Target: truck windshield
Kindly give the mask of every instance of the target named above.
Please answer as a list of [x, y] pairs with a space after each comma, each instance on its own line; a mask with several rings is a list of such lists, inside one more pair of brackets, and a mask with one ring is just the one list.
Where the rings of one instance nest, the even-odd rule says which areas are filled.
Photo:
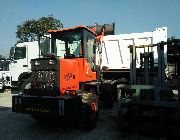
[[56, 36], [54, 36], [53, 41], [53, 45], [52, 50], [54, 47], [54, 52], [57, 53], [57, 56], [62, 57], [78, 57], [82, 56], [81, 39], [82, 41], [81, 33], [79, 32], [66, 32], [68, 33], [63, 33]]
[[14, 60], [22, 59], [26, 58], [26, 47], [15, 47], [14, 58]]

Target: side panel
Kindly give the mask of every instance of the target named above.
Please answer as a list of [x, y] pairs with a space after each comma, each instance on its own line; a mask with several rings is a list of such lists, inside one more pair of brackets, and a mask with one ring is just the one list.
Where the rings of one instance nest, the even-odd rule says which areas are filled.
[[66, 90], [78, 90], [79, 88], [79, 69], [78, 62], [76, 60], [70, 59], [60, 59], [60, 93], [63, 94], [64, 94]]
[[94, 81], [97, 79], [96, 76], [96, 72], [93, 72], [90, 65], [87, 61], [86, 59], [82, 58], [77, 58], [76, 60], [78, 61], [79, 67], [79, 82], [83, 82]]

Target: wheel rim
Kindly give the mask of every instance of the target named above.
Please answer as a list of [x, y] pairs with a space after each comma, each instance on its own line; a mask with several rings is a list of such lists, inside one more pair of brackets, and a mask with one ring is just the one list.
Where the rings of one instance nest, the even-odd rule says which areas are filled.
[[97, 110], [97, 106], [95, 102], [92, 102], [91, 105], [91, 109], [96, 112]]
[[91, 117], [90, 115], [91, 120], [96, 120], [97, 116], [97, 106], [96, 102], [92, 102], [91, 105]]
[[30, 89], [31, 87], [31, 83], [30, 83], [26, 84], [27, 85], [23, 88], [26, 89]]

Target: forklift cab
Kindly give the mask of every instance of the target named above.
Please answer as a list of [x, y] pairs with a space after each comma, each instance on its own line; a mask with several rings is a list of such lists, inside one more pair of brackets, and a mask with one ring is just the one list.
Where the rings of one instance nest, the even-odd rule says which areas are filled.
[[91, 58], [95, 56], [95, 46], [96, 34], [87, 28], [83, 26], [76, 26], [78, 27], [64, 29], [62, 30], [49, 30], [48, 32], [50, 35], [50, 37], [47, 37], [40, 40], [40, 45], [42, 51], [43, 49], [43, 53], [49, 53], [61, 58], [84, 58]]

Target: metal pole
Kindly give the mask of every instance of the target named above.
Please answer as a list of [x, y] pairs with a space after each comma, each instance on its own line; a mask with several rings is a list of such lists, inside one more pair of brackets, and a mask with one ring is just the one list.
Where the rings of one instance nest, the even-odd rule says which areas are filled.
[[157, 44], [158, 58], [158, 84], [161, 84], [162, 81], [161, 80], [162, 75], [161, 70], [162, 70], [161, 63], [162, 63], [161, 60], [161, 56], [160, 43]]
[[136, 47], [137, 46], [133, 45], [133, 80], [134, 78], [133, 84], [136, 84]]
[[161, 74], [162, 72], [161, 76], [162, 75], [161, 79], [161, 83], [164, 84], [165, 80], [165, 65], [164, 52], [164, 42], [161, 42], [160, 46], [161, 52], [161, 69], [162, 67]]
[[132, 85], [133, 83], [133, 46], [132, 45], [128, 46], [130, 47], [130, 81]]
[[130, 76], [131, 84], [134, 84], [132, 85], [136, 84], [136, 47], [134, 45], [130, 45]]
[[40, 41], [40, 34], [38, 34], [38, 43], [39, 53], [39, 57], [40, 59], [41, 54]]
[[144, 55], [144, 84], [147, 85], [149, 84], [149, 54], [150, 53], [146, 52], [142, 55]]
[[163, 84], [165, 80], [165, 68], [164, 53], [164, 42], [159, 43], [157, 44], [158, 54], [158, 80], [159, 84]]

